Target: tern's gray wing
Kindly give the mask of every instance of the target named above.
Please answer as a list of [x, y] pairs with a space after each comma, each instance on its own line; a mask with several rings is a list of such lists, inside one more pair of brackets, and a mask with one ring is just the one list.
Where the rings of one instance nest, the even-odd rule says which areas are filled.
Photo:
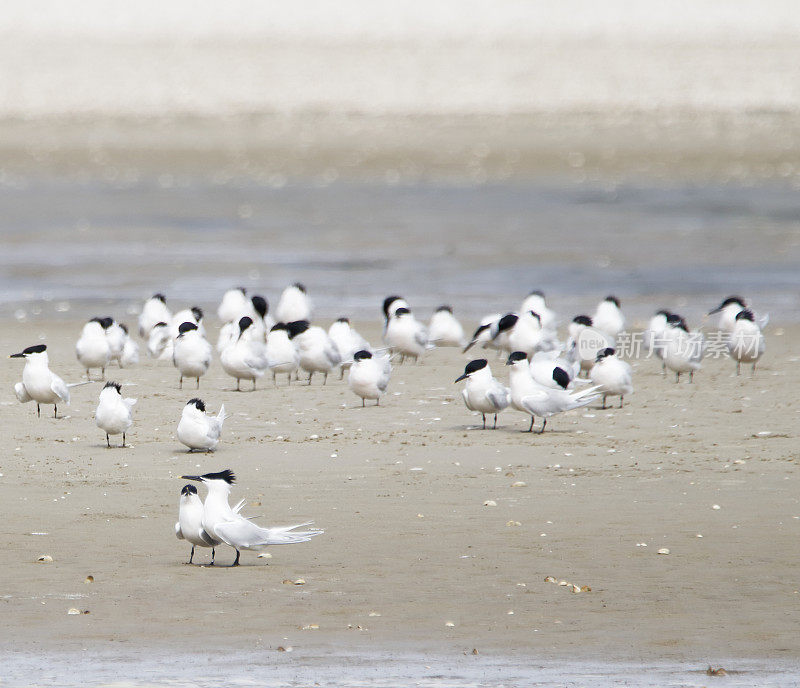
[[414, 338], [417, 344], [426, 348], [428, 344], [428, 333], [425, 327], [421, 327], [414, 333]]
[[51, 390], [65, 403], [69, 404], [70, 400], [70, 393], [68, 387], [60, 377], [52, 373], [51, 386]]
[[499, 411], [505, 409], [509, 403], [509, 389], [499, 383], [495, 385], [493, 385], [491, 389], [487, 391], [486, 396], [488, 400], [495, 409]]
[[175, 533], [177, 538], [183, 540], [181, 539], [185, 539], [180, 526], [180, 522], [176, 522], [175, 525]]
[[29, 402], [33, 399], [28, 393], [26, 387], [22, 382], [19, 382], [14, 385], [15, 394], [20, 403], [25, 403]]

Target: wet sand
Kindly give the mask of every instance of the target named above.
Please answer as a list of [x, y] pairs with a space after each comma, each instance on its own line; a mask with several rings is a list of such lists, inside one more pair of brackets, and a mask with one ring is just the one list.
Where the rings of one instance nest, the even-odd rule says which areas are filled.
[[[128, 449], [109, 449], [92, 419], [100, 384], [77, 387], [58, 420], [15, 401], [11, 385], [22, 377], [20, 362], [7, 360], [0, 373], [4, 424], [0, 485], [5, 541], [3, 599], [6, 662], [22, 662], [87, 651], [92, 656], [144, 662], [178, 653], [251, 649], [257, 662], [275, 663], [279, 645], [329, 666], [325, 653], [398, 652], [520, 657], [524, 661], [669, 661], [697, 665], [795, 661], [800, 651], [798, 581], [797, 402], [800, 362], [793, 343], [800, 327], [767, 329], [767, 353], [755, 378], [734, 376], [730, 360], [708, 360], [692, 386], [662, 378], [656, 361], [634, 361], [636, 390], [623, 409], [590, 409], [552, 418], [544, 435], [523, 433], [527, 419], [514, 411], [501, 414], [497, 431], [482, 431], [462, 404], [456, 379], [468, 359], [453, 349], [434, 350], [421, 364], [397, 366], [382, 407], [363, 408], [344, 383], [331, 378], [327, 386], [261, 382], [256, 392], [236, 393], [216, 360], [197, 393], [190, 384], [181, 392], [172, 366], [147, 360], [132, 369], [107, 371], [128, 396], [139, 397]], [[271, 560], [244, 552], [241, 568], [228, 568], [234, 551], [219, 547], [216, 567], [188, 566], [189, 546], [173, 537], [182, 475], [230, 468], [239, 476], [231, 499], [247, 498], [246, 513], [269, 525], [313, 520], [327, 533], [303, 545], [271, 548]], [[81, 324], [34, 322], [5, 325], [0, 336], [3, 351], [11, 353], [46, 336], [52, 367], [69, 382], [81, 379], [72, 348]], [[187, 454], [174, 436], [181, 405], [198, 393], [215, 412], [222, 402], [231, 414], [216, 454]], [[592, 589], [577, 594], [544, 579], [549, 576]], [[364, 333], [377, 343], [380, 328], [366, 324]], [[506, 377], [501, 362], [490, 358], [496, 375]], [[209, 552], [197, 550], [195, 562], [206, 564]], [[89, 614], [67, 615], [72, 606]], [[54, 562], [36, 563], [46, 553]]]

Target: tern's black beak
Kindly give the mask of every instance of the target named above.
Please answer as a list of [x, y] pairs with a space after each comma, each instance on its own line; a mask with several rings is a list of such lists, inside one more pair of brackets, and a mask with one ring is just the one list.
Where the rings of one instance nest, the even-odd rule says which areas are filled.
[[719, 306], [708, 312], [708, 315], [712, 315], [717, 313], [721, 311], [723, 307]]
[[196, 481], [200, 482], [204, 481], [202, 476], [183, 475], [178, 477], [180, 477], [180, 479]]
[[457, 383], [469, 377], [467, 374], [463, 374], [455, 380], [454, 383]]
[[25, 354], [23, 353], [17, 353], [10, 355], [9, 358], [24, 358]]

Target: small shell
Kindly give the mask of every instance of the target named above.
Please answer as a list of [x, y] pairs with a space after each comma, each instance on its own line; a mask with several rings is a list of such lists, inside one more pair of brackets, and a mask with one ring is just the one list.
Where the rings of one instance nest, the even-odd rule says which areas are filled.
[[94, 577], [91, 575], [90, 575], [85, 578], [85, 582], [86, 584], [90, 584], [94, 582]]
[[517, 481], [512, 484], [511, 487], [523, 487], [527, 486], [527, 483], [523, 481]]
[[657, 554], [662, 555], [668, 555], [670, 554], [670, 550], [667, 548], [662, 548], [657, 551]]
[[472, 653], [474, 655], [478, 655], [479, 653], [477, 649], [475, 648], [473, 648]]
[[51, 563], [54, 561], [53, 560], [52, 556], [48, 555], [43, 555], [39, 557], [38, 557], [37, 561], [41, 563]]
[[301, 630], [317, 630], [319, 629], [319, 625], [317, 624], [309, 624], [301, 627]]
[[379, 617], [382, 615], [379, 613], [374, 611], [370, 611], [368, 615], [370, 617]]
[[424, 517], [424, 515], [420, 513], [418, 513], [417, 516], [417, 518], [423, 519]]
[[497, 505], [496, 501], [492, 500], [488, 500], [484, 501], [483, 506], [490, 507], [496, 507]]
[[514, 615], [514, 611], [513, 610], [509, 610], [507, 613], [507, 615]]
[[513, 520], [509, 520], [506, 524], [507, 527], [516, 527], [521, 526], [521, 522]]
[[544, 580], [544, 582], [551, 583], [557, 583], [557, 581], [555, 577], [551, 576], [547, 576]]
[[80, 610], [76, 608], [69, 608], [67, 612], [68, 615], [77, 615], [82, 614]]
[[294, 581], [293, 582], [294, 585], [303, 585], [305, 584], [305, 580], [301, 578], [299, 578]]
[[567, 586], [571, 584], [569, 582], [565, 580], [562, 580], [558, 582], [559, 586]]
[[446, 627], [454, 627], [455, 625], [453, 622], [449, 621], [448, 620], [445, 624]]
[[282, 646], [278, 646], [277, 649], [278, 652], [292, 652], [294, 647], [290, 646], [285, 646], [287, 647]]
[[716, 504], [712, 505], [712, 507], [713, 510], [717, 510], [721, 509], [720, 505]]
[[272, 558], [272, 554], [270, 553], [259, 553], [257, 556], [257, 558], [263, 558], [267, 559]]

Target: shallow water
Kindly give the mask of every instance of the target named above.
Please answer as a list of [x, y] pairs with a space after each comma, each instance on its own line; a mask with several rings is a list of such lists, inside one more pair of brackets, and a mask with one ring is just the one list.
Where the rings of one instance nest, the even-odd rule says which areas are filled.
[[800, 667], [792, 663], [737, 660], [714, 665], [715, 669], [723, 666], [728, 674], [723, 677], [711, 677], [706, 674], [706, 666], [664, 662], [640, 663], [538, 661], [529, 657], [453, 655], [384, 653], [346, 655], [339, 653], [278, 653], [273, 650], [250, 653], [226, 653], [221, 656], [190, 654], [138, 657], [89, 653], [51, 655], [42, 661], [41, 656], [15, 655], [4, 657], [4, 686], [105, 686], [116, 688], [142, 688], [161, 686], [211, 688], [221, 685], [274, 687], [315, 685], [325, 688], [404, 688], [411, 686], [426, 688], [466, 688], [526, 686], [572, 686], [590, 688], [609, 688], [617, 686], [636, 686], [640, 688], [699, 687], [716, 680], [730, 686], [789, 688], [800, 685]]
[[609, 292], [620, 297], [629, 316], [644, 318], [659, 307], [679, 309], [694, 321], [729, 293], [743, 293], [760, 312], [769, 311], [775, 321], [795, 320], [800, 309], [800, 217], [797, 213], [797, 191], [777, 185], [673, 185], [651, 186], [579, 184], [565, 181], [470, 185], [434, 183], [396, 186], [379, 183], [289, 184], [277, 188], [248, 181], [217, 183], [205, 177], [168, 178], [124, 184], [91, 181], [33, 179], [0, 188], [0, 231], [5, 249], [0, 256], [0, 289], [3, 311], [55, 315], [67, 309], [90, 312], [105, 305], [118, 315], [158, 289], [173, 302], [215, 305], [224, 289], [241, 285], [265, 294], [273, 303], [286, 283], [306, 282], [320, 317], [378, 318], [380, 300], [389, 293], [402, 293], [422, 314], [442, 303], [451, 303], [459, 314], [474, 318], [493, 311], [513, 309], [531, 289], [543, 289], [563, 317], [586, 311]]

